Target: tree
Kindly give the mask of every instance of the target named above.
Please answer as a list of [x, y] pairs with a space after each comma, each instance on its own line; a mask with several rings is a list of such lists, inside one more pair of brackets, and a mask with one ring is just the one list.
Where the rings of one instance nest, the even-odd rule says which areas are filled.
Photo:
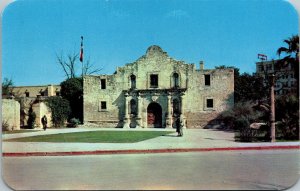
[[253, 74], [251, 75], [247, 73], [243, 73], [243, 74], [236, 77], [235, 80], [234, 85], [235, 90], [234, 94], [235, 98], [235, 103], [242, 101], [250, 101], [250, 100], [254, 101], [258, 101], [266, 99], [268, 96], [268, 92], [264, 86], [263, 82], [263, 78]]
[[14, 84], [12, 80], [13, 79], [4, 78], [4, 81], [2, 83], [2, 94], [3, 96], [7, 96], [11, 95], [12, 91], [12, 87]]
[[296, 84], [297, 90], [297, 95], [299, 95], [299, 86], [298, 88], [299, 80], [299, 36], [297, 35], [295, 35], [283, 41], [287, 44], [287, 47], [280, 47], [277, 51], [278, 56], [279, 54], [279, 58], [284, 52], [284, 55], [286, 56], [279, 60], [279, 67], [284, 68], [288, 66], [290, 64], [293, 70], [297, 81], [297, 86]]
[[60, 56], [56, 55], [58, 62], [62, 67], [65, 74], [67, 78], [68, 79], [77, 77], [76, 76], [75, 65], [76, 61], [78, 58], [78, 54], [72, 53], [74, 54], [68, 54], [67, 57], [67, 62], [65, 59], [63, 55], [61, 54]]
[[81, 66], [81, 64], [77, 63], [79, 59], [79, 55], [75, 53], [71, 54], [68, 54], [66, 59], [62, 54], [58, 55], [57, 53], [56, 57], [58, 62], [61, 66], [64, 72], [67, 79], [74, 78], [78, 77], [77, 76], [94, 74], [102, 70], [98, 68], [94, 69], [93, 70], [94, 66], [91, 63], [89, 58], [86, 62], [84, 62], [80, 71], [81, 71], [80, 75], [77, 75], [76, 72], [77, 71], [76, 66]]
[[69, 101], [60, 97], [52, 96], [54, 97], [49, 97], [45, 100], [46, 104], [50, 109], [52, 114], [52, 122], [55, 127], [59, 127], [63, 125], [66, 120], [67, 120], [70, 113], [71, 112], [70, 107]]
[[68, 100], [70, 104], [71, 112], [68, 118], [70, 119], [72, 118], [76, 118], [82, 121], [83, 117], [83, 83], [82, 78], [71, 78], [64, 81], [60, 84], [61, 86], [61, 95], [64, 99]]

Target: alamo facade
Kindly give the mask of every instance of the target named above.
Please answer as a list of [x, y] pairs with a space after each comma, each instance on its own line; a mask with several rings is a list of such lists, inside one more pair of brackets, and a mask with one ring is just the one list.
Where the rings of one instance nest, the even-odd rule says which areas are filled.
[[94, 123], [104, 127], [137, 128], [172, 128], [174, 117], [181, 113], [186, 128], [203, 128], [209, 121], [214, 119], [221, 112], [234, 106], [234, 69], [204, 69], [204, 64], [201, 62], [198, 70], [194, 64], [189, 64], [182, 61], [178, 61], [172, 58], [158, 46], [154, 45], [149, 47], [144, 55], [134, 62], [118, 68], [114, 74], [110, 75], [90, 75], [84, 76], [83, 89], [83, 115], [84, 123]]

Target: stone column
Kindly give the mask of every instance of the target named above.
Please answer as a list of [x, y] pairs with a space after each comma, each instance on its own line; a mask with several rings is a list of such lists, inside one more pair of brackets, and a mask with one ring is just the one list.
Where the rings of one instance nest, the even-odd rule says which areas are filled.
[[129, 108], [129, 103], [130, 97], [127, 92], [126, 94], [125, 92], [125, 108], [124, 123], [123, 128], [130, 128], [129, 124], [130, 124]]
[[167, 98], [168, 99], [168, 103], [167, 108], [168, 106], [167, 111], [168, 111], [167, 120], [166, 128], [172, 128], [172, 110], [171, 99], [171, 95], [169, 92]]
[[137, 98], [138, 102], [138, 107], [137, 105], [138, 112], [136, 121], [137, 123], [137, 127], [135, 128], [141, 128], [142, 124], [142, 119], [141, 121], [142, 117], [142, 99], [140, 95], [139, 94]]
[[184, 107], [185, 109], [185, 95], [183, 92], [181, 95], [181, 113], [183, 121], [184, 126], [183, 127], [185, 130], [186, 126], [186, 122], [185, 111]]

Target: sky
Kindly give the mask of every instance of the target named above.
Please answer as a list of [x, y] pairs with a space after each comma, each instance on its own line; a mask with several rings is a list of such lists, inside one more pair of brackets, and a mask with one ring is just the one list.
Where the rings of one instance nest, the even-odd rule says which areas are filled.
[[[199, 61], [204, 61], [205, 69], [212, 69], [219, 65], [234, 66], [239, 68], [241, 73], [246, 72], [252, 74], [255, 70], [255, 64], [258, 60], [257, 54], [266, 54], [269, 59], [278, 59], [276, 52], [279, 47], [284, 46], [283, 40], [297, 34], [299, 29], [298, 14], [291, 4], [283, 0], [20, 0], [9, 4], [4, 10], [2, 14], [2, 79], [7, 78], [12, 79], [15, 86], [58, 84], [67, 78], [57, 60], [56, 55], [78, 54], [80, 50], [80, 37], [84, 36], [84, 61], [89, 60], [94, 67], [103, 69], [98, 74], [113, 74], [116, 68], [135, 61], [142, 56], [150, 45], [158, 45], [173, 58], [190, 64], [194, 63], [199, 69]], [[78, 58], [76, 62], [78, 76], [81, 70], [81, 64]]]

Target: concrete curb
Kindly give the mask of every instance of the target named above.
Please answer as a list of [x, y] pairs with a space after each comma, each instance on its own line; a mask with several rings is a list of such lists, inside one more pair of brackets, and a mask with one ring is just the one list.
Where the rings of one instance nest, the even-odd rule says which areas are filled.
[[200, 152], [221, 151], [232, 151], [253, 150], [277, 150], [296, 149], [300, 149], [300, 145], [288, 145], [284, 146], [263, 146], [241, 147], [230, 147], [208, 148], [185, 148], [163, 149], [155, 149], [133, 150], [135, 149], [129, 150], [107, 150], [85, 151], [79, 151], [57, 152], [38, 152], [8, 153], [10, 152], [2, 153], [4, 157], [20, 157], [41, 156], [68, 156], [89, 155], [101, 155], [122, 154], [137, 154], [158, 153], [169, 153], [190, 152]]

